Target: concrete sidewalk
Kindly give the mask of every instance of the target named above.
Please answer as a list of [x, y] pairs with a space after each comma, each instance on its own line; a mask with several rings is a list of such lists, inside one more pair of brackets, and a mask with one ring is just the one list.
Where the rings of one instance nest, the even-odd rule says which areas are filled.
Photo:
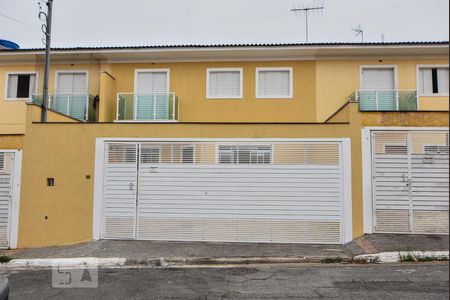
[[128, 264], [150, 263], [157, 262], [162, 258], [168, 262], [182, 262], [194, 264], [223, 263], [289, 262], [293, 263], [304, 262], [320, 262], [326, 259], [340, 258], [341, 261], [350, 261], [356, 255], [398, 251], [448, 251], [449, 245], [448, 236], [425, 235], [405, 235], [375, 234], [362, 237], [346, 245], [283, 244], [220, 243], [178, 242], [137, 241], [99, 241], [70, 246], [11, 250], [0, 251], [0, 255], [6, 255], [14, 259], [41, 259], [64, 258], [124, 258]]

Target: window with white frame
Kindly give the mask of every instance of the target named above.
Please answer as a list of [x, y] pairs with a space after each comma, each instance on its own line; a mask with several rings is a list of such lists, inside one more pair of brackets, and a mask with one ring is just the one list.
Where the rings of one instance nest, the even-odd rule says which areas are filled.
[[293, 73], [292, 68], [258, 68], [256, 71], [256, 80], [257, 84], [256, 89], [257, 98], [293, 98]]
[[243, 72], [242, 69], [207, 69], [207, 98], [212, 99], [238, 99], [243, 97], [242, 86], [243, 81], [242, 76]]
[[37, 84], [36, 83], [36, 73], [18, 73], [16, 74], [7, 74], [7, 99], [31, 99], [32, 94], [36, 93]]
[[222, 164], [271, 164], [272, 154], [272, 147], [269, 145], [220, 145], [218, 149], [219, 153], [218, 154], [219, 163]]
[[449, 67], [420, 67], [419, 70], [419, 81], [418, 85], [419, 89], [419, 94], [424, 95], [437, 95], [435, 96], [444, 95], [449, 95]]

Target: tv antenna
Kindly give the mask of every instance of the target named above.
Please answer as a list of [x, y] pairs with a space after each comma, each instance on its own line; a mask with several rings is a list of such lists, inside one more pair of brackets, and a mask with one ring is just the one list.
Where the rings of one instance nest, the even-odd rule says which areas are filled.
[[314, 16], [318, 15], [323, 16], [324, 4], [323, 0], [314, 0], [314, 4], [308, 5], [302, 4], [302, 5], [298, 7], [294, 5], [293, 9], [291, 9], [291, 12], [295, 12], [296, 16], [305, 17], [306, 42], [307, 44], [309, 41], [309, 15], [310, 13]]
[[352, 28], [352, 31], [356, 32], [356, 36], [355, 34], [356, 38], [357, 36], [361, 36], [362, 43], [364, 43], [364, 31], [361, 25], [357, 25], [359, 26], [355, 28]]

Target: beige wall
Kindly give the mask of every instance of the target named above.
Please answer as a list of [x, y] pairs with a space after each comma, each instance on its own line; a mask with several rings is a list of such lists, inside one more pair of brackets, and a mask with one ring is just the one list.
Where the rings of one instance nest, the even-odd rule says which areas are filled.
[[24, 136], [22, 135], [4, 135], [0, 134], [0, 149], [4, 150], [21, 149], [23, 148], [23, 140]]
[[[396, 66], [398, 71], [397, 78], [399, 90], [417, 90], [417, 65], [422, 64], [448, 64], [448, 60], [423, 60], [412, 59], [384, 60], [375, 59], [371, 60], [332, 61], [317, 61], [317, 68], [316, 72], [317, 82], [317, 121], [321, 121], [325, 120], [342, 105], [347, 101], [349, 96], [360, 88], [360, 67], [363, 65], [391, 65]], [[421, 110], [449, 110], [449, 97], [429, 97], [427, 98], [421, 98], [420, 105]]]
[[[95, 148], [96, 138], [278, 138], [351, 138], [353, 225], [353, 236], [357, 237], [363, 234], [362, 165], [361, 150], [361, 126], [448, 126], [448, 114], [432, 112], [426, 113], [359, 113], [357, 104], [349, 104], [348, 108], [351, 124], [184, 124], [85, 124], [51, 123], [45, 124], [28, 122], [24, 143], [24, 148], [23, 173], [20, 210], [19, 247], [33, 247], [72, 244], [92, 240]], [[39, 120], [40, 110], [35, 106], [28, 106], [28, 120]], [[46, 187], [46, 180], [49, 176], [56, 179], [56, 187]]]
[[[0, 134], [21, 134], [25, 133], [26, 113], [26, 101], [22, 100], [13, 100], [15, 101], [6, 100], [6, 78], [7, 73], [22, 72], [37, 72], [38, 83], [37, 94], [42, 94], [42, 89], [44, 72], [42, 63], [35, 63], [37, 64], [19, 65], [0, 65]], [[52, 64], [50, 72], [49, 89], [49, 93], [55, 93], [55, 73], [58, 71], [83, 70], [88, 71], [89, 77], [89, 93], [94, 96], [99, 94], [100, 90], [99, 77], [100, 79], [100, 65], [97, 63], [86, 63], [82, 64]]]
[[[243, 121], [248, 122], [267, 122], [282, 121], [289, 122], [302, 121], [306, 122], [315, 120], [315, 61], [291, 61], [289, 62], [216, 62], [206, 63], [202, 62], [190, 63], [166, 63], [144, 64], [115, 64], [108, 66], [116, 80], [107, 91], [113, 90], [117, 93], [134, 93], [134, 87], [135, 69], [170, 69], [170, 91], [178, 95], [180, 103], [180, 121], [227, 122]], [[293, 99], [256, 99], [255, 91], [256, 87], [255, 77], [257, 67], [294, 67], [294, 95]], [[211, 68], [240, 68], [243, 67], [243, 98], [222, 100], [214, 99], [206, 99], [206, 69]], [[108, 102], [108, 107], [114, 106], [114, 114], [109, 109], [103, 121], [113, 121], [115, 117], [116, 94], [101, 95], [102, 101]]]
[[[135, 69], [170, 69], [170, 91], [179, 95], [180, 107], [180, 121], [203, 122], [320, 122], [325, 120], [347, 101], [349, 96], [359, 88], [360, 65], [394, 65], [398, 67], [398, 88], [402, 90], [416, 90], [417, 64], [449, 64], [447, 59], [410, 59], [380, 60], [376, 58], [372, 60], [335, 60], [263, 62], [191, 62], [169, 63], [137, 63], [101, 64], [97, 61], [80, 64], [52, 64], [49, 84], [50, 92], [54, 92], [55, 72], [65, 70], [89, 70], [89, 93], [94, 96], [100, 94], [100, 122], [111, 122], [115, 120], [117, 93], [134, 93], [134, 85]], [[23, 134], [25, 129], [25, 107], [23, 101], [5, 101], [5, 77], [7, 72], [26, 71], [38, 72], [39, 84], [38, 93], [41, 93], [43, 74], [42, 63], [24, 65], [0, 65], [0, 133]], [[294, 71], [294, 99], [255, 99], [256, 79], [255, 73], [257, 67], [292, 67]], [[226, 67], [244, 68], [244, 99], [222, 100], [206, 99], [206, 68], [224, 68]], [[420, 97], [420, 110], [449, 110], [449, 97]]]
[[[346, 137], [350, 135], [349, 125], [344, 124], [302, 125], [251, 124], [247, 125], [231, 124], [152, 124], [95, 124], [33, 123], [29, 121], [24, 141], [24, 150], [23, 169], [28, 171], [23, 173], [21, 196], [19, 234], [19, 248], [71, 244], [92, 240], [93, 210], [93, 189], [95, 154], [95, 140], [100, 137], [153, 138], [253, 138], [310, 138], [325, 137], [329, 138]], [[29, 106], [28, 116], [29, 120], [39, 120], [40, 111], [38, 107]], [[55, 178], [55, 187], [46, 187], [46, 180], [50, 177]], [[361, 234], [361, 230], [354, 233]]]

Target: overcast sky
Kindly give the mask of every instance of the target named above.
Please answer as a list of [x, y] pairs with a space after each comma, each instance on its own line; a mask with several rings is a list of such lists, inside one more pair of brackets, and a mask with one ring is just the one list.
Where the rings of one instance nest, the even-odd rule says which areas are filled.
[[[305, 38], [304, 18], [297, 17], [289, 11], [294, 5], [313, 4], [315, 0], [54, 0], [53, 47], [78, 46], [108, 46], [143, 45], [241, 43], [277, 43], [304, 42]], [[310, 18], [310, 42], [350, 41], [355, 42], [360, 41], [350, 29], [360, 24], [365, 28], [365, 41], [380, 41], [382, 32], [388, 41], [429, 40], [449, 40], [449, 0], [324, 0], [325, 9], [322, 15]], [[8, 39], [19, 43], [22, 48], [42, 47], [37, 0], [0, 0], [0, 39]], [[23, 21], [27, 25], [8, 19], [1, 14]]]

